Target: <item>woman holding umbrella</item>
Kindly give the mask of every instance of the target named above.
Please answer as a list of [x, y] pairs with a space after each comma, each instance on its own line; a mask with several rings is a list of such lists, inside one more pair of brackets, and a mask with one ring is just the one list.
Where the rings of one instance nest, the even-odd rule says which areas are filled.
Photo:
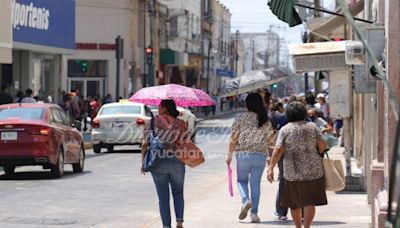
[[[175, 157], [176, 143], [177, 139], [181, 140], [187, 133], [188, 129], [186, 123], [182, 120], [178, 119], [179, 113], [176, 108], [176, 103], [172, 100], [162, 100], [159, 106], [159, 115], [155, 119], [155, 130], [159, 136], [165, 148], [165, 153], [159, 160], [157, 165], [150, 170], [155, 184], [159, 201], [159, 208], [164, 228], [171, 227], [170, 196], [170, 187], [174, 200], [174, 204], [177, 226], [178, 228], [183, 227], [184, 205], [184, 187], [185, 165]], [[148, 146], [148, 137], [145, 137], [142, 147], [142, 165]], [[142, 167], [142, 173], [144, 173]]]

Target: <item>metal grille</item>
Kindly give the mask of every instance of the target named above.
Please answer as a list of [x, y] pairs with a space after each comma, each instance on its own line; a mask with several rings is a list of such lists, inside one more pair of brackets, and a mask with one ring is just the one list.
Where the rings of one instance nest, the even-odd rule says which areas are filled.
[[334, 54], [320, 55], [297, 56], [293, 57], [294, 65], [294, 70], [297, 72], [304, 72], [321, 71], [334, 70], [343, 69], [347, 69], [348, 67], [345, 62], [345, 54], [343, 53], [332, 53]]

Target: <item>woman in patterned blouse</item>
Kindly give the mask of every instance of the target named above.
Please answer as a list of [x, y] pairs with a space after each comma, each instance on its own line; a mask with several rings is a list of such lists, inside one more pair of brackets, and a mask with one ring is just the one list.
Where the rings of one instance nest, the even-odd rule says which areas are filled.
[[320, 131], [314, 123], [305, 121], [307, 114], [306, 108], [304, 104], [295, 100], [288, 105], [287, 114], [287, 118], [289, 123], [280, 130], [272, 157], [270, 166], [268, 169], [268, 179], [271, 183], [274, 179], [274, 168], [283, 153], [285, 153], [283, 164], [284, 170], [285, 185], [281, 201], [281, 205], [291, 208], [291, 213], [294, 221], [297, 228], [301, 228], [302, 222], [302, 209], [304, 209], [304, 228], [310, 228], [315, 214], [315, 206], [326, 205], [327, 201], [325, 190], [324, 171], [320, 154], [324, 152], [327, 148], [326, 142], [324, 140]]
[[[255, 223], [259, 223], [260, 219], [257, 214], [260, 195], [260, 185], [262, 174], [265, 168], [267, 155], [268, 151], [267, 142], [273, 131], [270, 121], [268, 120], [268, 116], [261, 96], [256, 93], [250, 93], [246, 99], [246, 106], [249, 111], [240, 115], [235, 119], [232, 128], [232, 133], [227, 162], [228, 166], [231, 163], [234, 151], [236, 153], [238, 189], [242, 200], [243, 205], [239, 215], [239, 219], [242, 220], [246, 218], [249, 210], [251, 209], [251, 222]], [[251, 197], [249, 193], [249, 180], [250, 181]]]

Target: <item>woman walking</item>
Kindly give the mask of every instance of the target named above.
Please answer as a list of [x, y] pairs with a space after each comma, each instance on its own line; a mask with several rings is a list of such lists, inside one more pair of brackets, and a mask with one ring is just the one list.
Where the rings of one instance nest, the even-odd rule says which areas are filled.
[[281, 205], [290, 208], [293, 219], [297, 228], [301, 228], [302, 222], [302, 209], [304, 209], [304, 228], [310, 228], [315, 214], [315, 206], [326, 205], [327, 201], [325, 190], [324, 173], [321, 155], [327, 148], [326, 142], [323, 139], [321, 132], [314, 123], [305, 121], [307, 114], [306, 108], [304, 104], [297, 101], [290, 102], [286, 112], [288, 123], [280, 131], [268, 170], [268, 179], [271, 183], [274, 179], [274, 168], [284, 152], [284, 158], [283, 162], [285, 183]]
[[[166, 228], [171, 228], [170, 196], [170, 187], [172, 192], [176, 218], [177, 227], [179, 228], [183, 227], [184, 205], [184, 188], [185, 166], [182, 162], [177, 159], [175, 155], [176, 147], [176, 140], [181, 139], [187, 134], [187, 126], [185, 122], [177, 118], [179, 114], [176, 108], [176, 103], [172, 100], [162, 100], [159, 107], [159, 115], [154, 120], [155, 130], [159, 136], [165, 148], [165, 154], [161, 155], [157, 165], [150, 170], [155, 184], [157, 193], [159, 200], [159, 208], [163, 225]], [[148, 145], [148, 137], [145, 137], [142, 147], [142, 162], [144, 160]], [[142, 173], [144, 173], [142, 167]]]
[[[262, 174], [265, 168], [268, 151], [267, 142], [270, 136], [273, 132], [272, 126], [268, 120], [268, 116], [261, 95], [254, 93], [250, 93], [246, 99], [246, 106], [248, 111], [237, 117], [232, 126], [232, 134], [229, 149], [229, 154], [226, 163], [230, 165], [234, 153], [236, 152], [238, 189], [241, 197], [243, 206], [242, 207], [239, 215], [239, 219], [242, 220], [246, 218], [249, 210], [251, 209], [251, 222], [255, 223], [259, 223], [260, 219], [258, 216], [258, 208], [260, 196], [260, 185]], [[250, 189], [251, 193], [249, 193], [249, 181], [250, 183]]]

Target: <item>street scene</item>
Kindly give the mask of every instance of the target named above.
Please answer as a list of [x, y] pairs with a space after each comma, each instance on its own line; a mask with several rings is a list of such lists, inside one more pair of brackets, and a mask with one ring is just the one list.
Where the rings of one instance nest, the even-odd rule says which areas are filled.
[[400, 82], [399, 78], [400, 66], [400, 2], [387, 0], [84, 0], [1, 0], [0, 7], [0, 191], [2, 198], [0, 212], [0, 227], [164, 227], [297, 227], [400, 228]]

